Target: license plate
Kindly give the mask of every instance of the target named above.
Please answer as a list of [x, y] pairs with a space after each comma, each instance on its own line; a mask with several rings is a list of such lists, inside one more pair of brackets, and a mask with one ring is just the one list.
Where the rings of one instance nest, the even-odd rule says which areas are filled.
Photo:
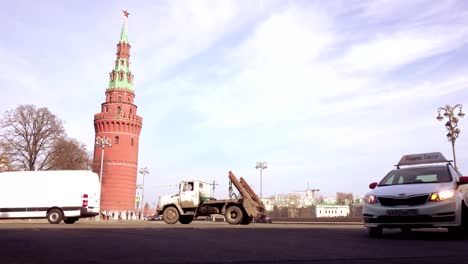
[[418, 210], [416, 209], [402, 209], [398, 210], [387, 210], [387, 214], [390, 216], [413, 216], [418, 214]]

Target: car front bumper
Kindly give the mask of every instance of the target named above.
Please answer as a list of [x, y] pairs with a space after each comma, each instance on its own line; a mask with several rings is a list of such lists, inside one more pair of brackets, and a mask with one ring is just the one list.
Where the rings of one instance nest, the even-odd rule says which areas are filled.
[[415, 206], [396, 206], [392, 207], [388, 206], [383, 206], [378, 203], [374, 204], [365, 204], [363, 208], [363, 217], [364, 225], [368, 227], [377, 227], [396, 228], [404, 226], [405, 227], [448, 227], [460, 225], [460, 213], [455, 199], [448, 199], [450, 200], [435, 202], [428, 202], [423, 205]]

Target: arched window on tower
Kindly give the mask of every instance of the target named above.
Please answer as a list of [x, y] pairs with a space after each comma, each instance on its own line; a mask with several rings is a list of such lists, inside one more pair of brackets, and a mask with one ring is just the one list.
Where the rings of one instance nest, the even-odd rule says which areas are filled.
[[110, 72], [109, 74], [110, 78], [110, 81], [114, 81], [114, 76], [113, 72]]
[[114, 140], [114, 144], [119, 144], [119, 138], [117, 135]]
[[109, 102], [112, 102], [112, 96], [109, 97]]
[[121, 96], [118, 97], [118, 102], [121, 102], [122, 100]]
[[131, 138], [131, 146], [135, 145], [134, 144], [134, 140], [135, 139]]
[[106, 107], [106, 112], [108, 112], [108, 110], [109, 110], [107, 106]]
[[117, 108], [117, 114], [121, 114], [121, 108], [119, 105]]
[[124, 72], [123, 71], [119, 71], [119, 81], [123, 81], [124, 76]]

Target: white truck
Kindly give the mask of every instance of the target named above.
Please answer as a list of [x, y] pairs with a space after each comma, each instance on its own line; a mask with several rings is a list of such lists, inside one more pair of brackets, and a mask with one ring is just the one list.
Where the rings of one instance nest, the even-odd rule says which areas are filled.
[[69, 170], [67, 171], [13, 171], [0, 173], [0, 219], [22, 219], [45, 218], [52, 224], [59, 224], [62, 220], [67, 224], [74, 224], [79, 218], [95, 216], [99, 214], [100, 206], [100, 184], [98, 175], [90, 171], [78, 170]]
[[[182, 224], [189, 224], [196, 218], [200, 216], [209, 216], [213, 214], [220, 214], [225, 216], [225, 220], [230, 224], [250, 224], [254, 218], [265, 216], [265, 207], [261, 201], [242, 177], [238, 180], [232, 172], [229, 172], [229, 199], [218, 200], [210, 196], [210, 184], [199, 180], [194, 180], [182, 181], [179, 186], [179, 192], [174, 195], [160, 197], [156, 214], [161, 215], [164, 221], [169, 224], [174, 224], [178, 222]], [[234, 192], [233, 185], [239, 191], [239, 195]]]

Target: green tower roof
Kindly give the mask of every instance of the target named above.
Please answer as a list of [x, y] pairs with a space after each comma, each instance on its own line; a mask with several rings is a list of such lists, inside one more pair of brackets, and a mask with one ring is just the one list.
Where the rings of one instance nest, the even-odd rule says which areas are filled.
[[[107, 89], [117, 89], [119, 88], [124, 89], [128, 89], [133, 91], [133, 74], [131, 73], [129, 65], [130, 65], [129, 60], [126, 56], [122, 57], [118, 54], [116, 61], [114, 69], [111, 74], [115, 74], [111, 78]], [[120, 37], [119, 44], [124, 43], [129, 44], [128, 38], [127, 27], [127, 18], [125, 15]], [[129, 53], [129, 46], [125, 48]], [[123, 49], [123, 47], [120, 48]]]

